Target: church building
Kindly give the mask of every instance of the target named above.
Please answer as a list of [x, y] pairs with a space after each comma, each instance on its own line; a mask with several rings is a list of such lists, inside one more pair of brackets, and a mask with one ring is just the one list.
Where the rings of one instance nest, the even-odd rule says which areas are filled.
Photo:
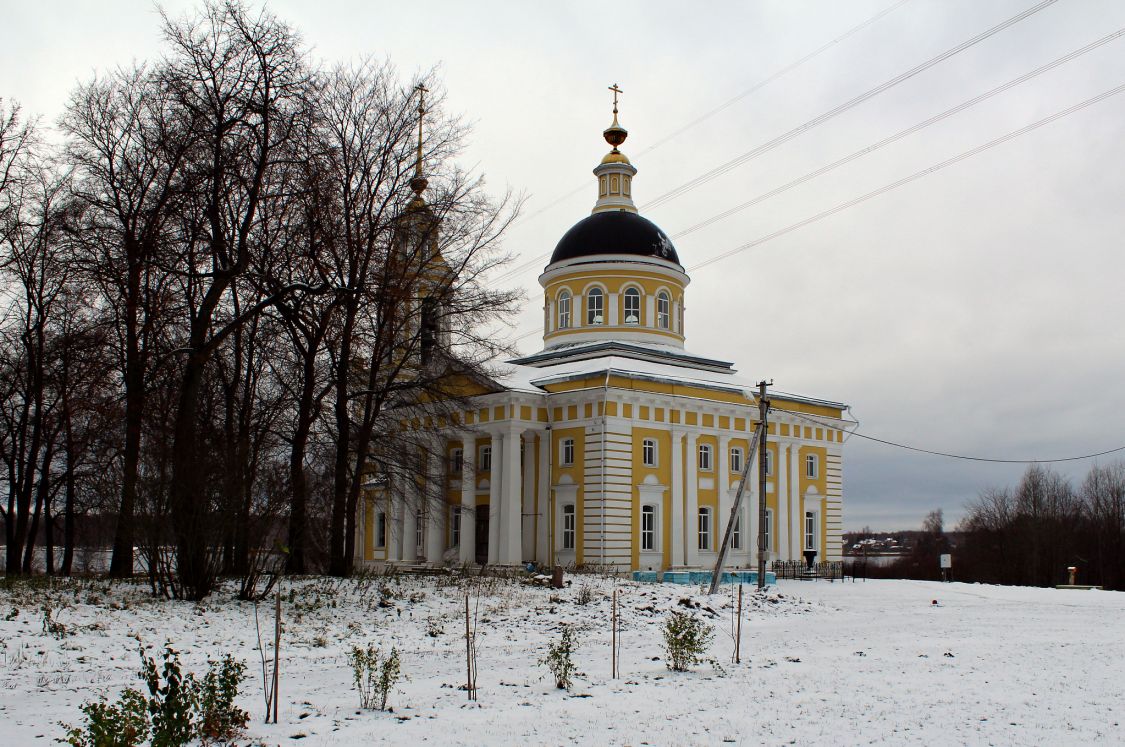
[[[687, 347], [689, 278], [671, 241], [661, 229], [639, 214], [631, 195], [637, 169], [620, 149], [628, 134], [618, 123], [616, 102], [612, 124], [603, 134], [611, 149], [594, 169], [597, 196], [592, 211], [563, 235], [539, 279], [543, 292], [543, 349], [494, 367], [494, 376], [469, 398], [454, 427], [444, 428], [425, 468], [405, 485], [373, 481], [359, 508], [356, 564], [469, 564], [590, 566], [621, 571], [712, 568], [759, 420], [757, 390], [752, 380], [738, 376], [732, 363], [690, 352]], [[842, 468], [845, 404], [808, 397], [771, 392], [767, 433], [766, 536], [767, 560], [799, 560], [812, 550], [818, 560], [841, 560]], [[726, 568], [754, 568], [758, 527], [758, 478], [754, 467], [732, 534]]]

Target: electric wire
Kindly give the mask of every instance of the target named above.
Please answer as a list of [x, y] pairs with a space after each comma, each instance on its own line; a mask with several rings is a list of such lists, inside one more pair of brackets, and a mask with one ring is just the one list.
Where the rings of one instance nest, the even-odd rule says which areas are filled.
[[714, 168], [668, 191], [640, 207], [644, 210], [661, 205], [686, 193], [775, 148], [784, 143], [829, 121], [839, 115], [958, 54], [966, 50], [1055, 3], [1058, 0], [1041, 0], [1041, 2], [922, 63], [847, 101], [749, 151]]
[[[986, 151], [1120, 93], [1125, 90], [1125, 83], [1025, 126], [891, 183], [840, 204], [766, 235], [745, 243], [688, 268], [688, 272], [693, 272], [728, 258], [848, 209]], [[517, 341], [542, 331], [536, 328], [528, 331], [512, 340]]]
[[1125, 27], [1061, 57], [914, 125], [854, 152], [836, 161], [821, 167], [789, 182], [701, 221], [671, 235], [677, 239], [727, 218], [745, 209], [755, 205], [893, 143], [974, 106], [997, 95], [1086, 54], [1125, 35]]
[[[984, 457], [951, 453], [928, 449], [879, 438], [862, 433], [856, 430], [846, 431], [849, 435], [906, 450], [938, 456], [970, 461], [1011, 464], [1044, 464], [1077, 461], [1094, 458], [1123, 451], [1125, 451], [1125, 445], [1093, 453], [1077, 456], [1042, 459], [1008, 459]], [[822, 420], [818, 420], [798, 411], [778, 407], [771, 405], [771, 411], [785, 412], [822, 427], [830, 425]]]
[[[900, 1], [860, 23], [796, 61], [791, 63], [763, 79], [724, 103], [710, 110], [651, 144], [646, 148], [638, 152], [637, 156], [643, 156], [733, 105], [744, 98], [815, 58], [835, 45], [874, 23], [911, 0], [898, 0]], [[521, 225], [581, 192], [588, 190], [588, 185], [584, 183], [518, 220], [516, 226]], [[501, 282], [522, 272], [536, 265], [549, 256], [549, 253], [536, 257], [506, 271], [495, 278], [493, 282]]]
[[793, 224], [719, 254], [691, 267], [688, 271], [695, 271], [819, 221], [953, 165], [1067, 116], [1122, 92], [1125, 88], [1123, 84], [997, 138], [903, 178], [840, 204]]

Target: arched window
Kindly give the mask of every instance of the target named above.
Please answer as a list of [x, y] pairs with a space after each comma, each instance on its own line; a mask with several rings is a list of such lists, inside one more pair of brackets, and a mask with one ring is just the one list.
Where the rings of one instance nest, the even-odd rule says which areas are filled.
[[568, 291], [562, 291], [558, 298], [558, 329], [565, 329], [571, 327], [571, 297]]
[[587, 317], [586, 321], [587, 325], [601, 325], [604, 321], [604, 295], [600, 288], [595, 287], [590, 289], [587, 294], [586, 311], [587, 309]]
[[640, 323], [641, 305], [641, 300], [639, 291], [635, 288], [628, 288], [624, 294], [624, 318], [625, 324], [635, 325]]
[[662, 291], [657, 295], [657, 322], [660, 329], [669, 329], [670, 325], [671, 310], [670, 297], [666, 292]]

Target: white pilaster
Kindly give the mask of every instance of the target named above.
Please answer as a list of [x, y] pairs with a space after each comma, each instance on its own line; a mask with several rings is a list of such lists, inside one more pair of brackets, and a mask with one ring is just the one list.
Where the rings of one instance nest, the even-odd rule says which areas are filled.
[[476, 512], [476, 471], [474, 466], [476, 459], [476, 437], [472, 434], [465, 434], [462, 440], [463, 446], [461, 496], [460, 531], [460, 562], [466, 564], [475, 562]]
[[698, 552], [698, 468], [697, 433], [689, 432], [686, 439], [686, 507], [685, 511], [686, 545], [686, 562], [688, 566], [693, 568], [699, 565]]
[[510, 565], [519, 565], [522, 558], [522, 492], [521, 459], [522, 438], [519, 429], [512, 428], [504, 436], [504, 467], [502, 490], [503, 499], [502, 512], [502, 519], [504, 530], [504, 538], [501, 543], [501, 562]]
[[672, 545], [671, 566], [676, 567], [681, 567], [687, 563], [684, 551], [684, 487], [683, 452], [684, 432], [674, 429], [671, 432], [671, 478], [672, 482], [671, 523], [671, 535]]
[[500, 528], [500, 520], [502, 499], [503, 435], [499, 433], [493, 433], [491, 441], [490, 492], [489, 515], [489, 543], [487, 555], [487, 563], [492, 564], [499, 563], [500, 553], [500, 539], [502, 535]]
[[[729, 436], [720, 435], [718, 441], [718, 452], [715, 458], [717, 462], [716, 466], [718, 495], [718, 516], [714, 524], [714, 546], [717, 551], [726, 531], [727, 526], [730, 520], [730, 513], [732, 506], [732, 497], [730, 487], [731, 478], [729, 470]], [[741, 526], [742, 534], [745, 534], [745, 526]]]

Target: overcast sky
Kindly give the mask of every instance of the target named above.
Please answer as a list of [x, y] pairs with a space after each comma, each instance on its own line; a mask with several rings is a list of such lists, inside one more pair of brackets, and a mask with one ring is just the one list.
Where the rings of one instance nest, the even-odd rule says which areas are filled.
[[[1125, 445], [1125, 340], [1122, 285], [1125, 266], [1125, 92], [926, 176], [693, 272], [697, 264], [841, 205], [1125, 83], [1125, 38], [1115, 40], [914, 134], [674, 241], [688, 272], [688, 349], [733, 361], [744, 376], [773, 378], [777, 389], [848, 403], [864, 434], [933, 450], [1004, 459], [1047, 459], [1092, 453]], [[448, 106], [475, 124], [465, 163], [484, 175], [497, 195], [509, 188], [528, 196], [524, 219], [506, 240], [517, 265], [549, 253], [565, 230], [588, 213], [596, 197], [592, 170], [607, 149], [599, 133], [610, 123], [610, 83], [624, 88], [620, 119], [631, 135], [622, 149], [639, 169], [633, 195], [641, 206], [1038, 4], [1038, 0], [858, 0], [850, 2], [407, 2], [271, 0], [267, 6], [300, 30], [318, 58], [330, 62], [370, 55], [392, 59], [406, 75], [436, 66], [448, 90]], [[1125, 4], [1116, 0], [1061, 0], [781, 145], [643, 214], [672, 235], [899, 132], [1125, 27]], [[0, 38], [0, 95], [53, 124], [74, 84], [108, 67], [157, 56], [161, 45], [155, 5], [144, 1], [4, 0]], [[1018, 481], [1023, 465], [977, 463], [913, 453], [853, 437], [845, 446], [845, 526], [891, 529], [918, 526], [926, 511], [943, 507], [951, 524], [982, 489]], [[504, 282], [525, 288], [529, 302], [510, 332], [514, 338], [542, 325], [539, 264]], [[1092, 462], [1080, 460], [1055, 467], [1078, 482]], [[738, 101], [671, 138], [678, 130], [745, 93]], [[524, 354], [540, 348], [534, 334], [518, 341]], [[890, 7], [892, 11], [841, 40], [847, 32]], [[164, 6], [178, 14], [195, 4], [176, 0]]]

